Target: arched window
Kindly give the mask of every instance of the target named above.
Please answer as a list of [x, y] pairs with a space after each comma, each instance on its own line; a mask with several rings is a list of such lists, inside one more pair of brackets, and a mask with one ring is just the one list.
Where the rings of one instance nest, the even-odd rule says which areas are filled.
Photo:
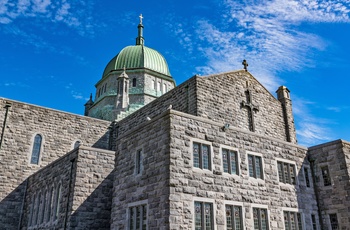
[[59, 184], [56, 191], [57, 191], [56, 194], [55, 210], [54, 215], [54, 220], [57, 220], [59, 216], [60, 208], [61, 192], [62, 188], [61, 184]]
[[132, 83], [132, 87], [136, 87], [137, 81], [137, 79], [135, 78], [133, 78]]
[[35, 208], [35, 200], [36, 202], [35, 197], [35, 193], [32, 198], [31, 206], [31, 210], [29, 215], [30, 215], [29, 217], [28, 226], [32, 226], [33, 225], [33, 221]]
[[41, 135], [37, 134], [34, 139], [33, 148], [32, 150], [31, 161], [30, 163], [33, 164], [38, 164], [39, 162], [40, 153], [42, 141], [42, 139]]
[[50, 193], [48, 195], [48, 201], [46, 218], [46, 222], [49, 222], [51, 219], [52, 208], [54, 196], [53, 186], [50, 190]]
[[40, 192], [36, 198], [35, 206], [34, 210], [33, 225], [37, 225], [38, 223], [39, 210], [40, 204], [41, 193]]
[[167, 91], [167, 85], [164, 83], [163, 85], [164, 93], [168, 92]]

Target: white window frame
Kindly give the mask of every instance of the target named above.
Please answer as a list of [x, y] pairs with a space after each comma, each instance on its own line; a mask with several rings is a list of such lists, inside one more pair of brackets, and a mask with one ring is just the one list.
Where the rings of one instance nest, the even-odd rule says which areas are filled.
[[[258, 180], [262, 182], [265, 182], [265, 170], [264, 159], [263, 154], [255, 152], [249, 151], [247, 151], [246, 154], [246, 158], [245, 162], [247, 167], [247, 172], [248, 180]], [[262, 176], [264, 178], [259, 178], [251, 177], [249, 173], [249, 162], [248, 155], [252, 155], [260, 157], [261, 159]]]
[[268, 205], [258, 204], [251, 204], [251, 210], [250, 208], [251, 214], [251, 226], [253, 230], [254, 228], [254, 221], [253, 210], [254, 208], [265, 209], [267, 210], [267, 222], [268, 230], [271, 230], [270, 221], [270, 211], [268, 207]]
[[[302, 230], [306, 230], [305, 219], [303, 211], [299, 209], [293, 208], [289, 208], [283, 207], [282, 210], [282, 216], [283, 226], [285, 230], [284, 212], [286, 211], [289, 212], [300, 213], [301, 220]], [[311, 214], [310, 217], [311, 219]]]
[[129, 221], [131, 217], [130, 216], [130, 211], [129, 213], [130, 208], [140, 206], [146, 205], [147, 214], [146, 216], [147, 220], [146, 225], [146, 229], [148, 229], [149, 215], [149, 210], [148, 199], [139, 201], [136, 202], [128, 203], [126, 211], [126, 220], [125, 229], [128, 230], [130, 229], [130, 223]]
[[[237, 177], [239, 178], [241, 174], [241, 170], [240, 166], [241, 162], [240, 152], [239, 152], [238, 148], [231, 147], [226, 145], [220, 145], [220, 152], [219, 156], [221, 164], [220, 165], [220, 170], [224, 175], [228, 175], [232, 176]], [[236, 166], [237, 170], [237, 174], [233, 174], [228, 172], [224, 172], [223, 164], [222, 151], [223, 149], [230, 150], [228, 151], [233, 151], [237, 153], [237, 164]]]
[[[295, 186], [299, 185], [298, 174], [298, 169], [296, 163], [296, 162], [289, 160], [280, 158], [276, 158], [275, 160], [275, 164], [277, 172], [278, 180], [280, 185]], [[285, 183], [280, 181], [279, 178], [278, 166], [278, 162], [286, 163], [288, 164], [292, 164], [294, 168], [295, 178], [295, 184]], [[309, 178], [310, 180], [310, 177]]]
[[217, 213], [216, 202], [215, 204], [215, 199], [206, 198], [200, 197], [193, 197], [190, 207], [193, 213], [192, 216], [193, 223], [192, 224], [192, 229], [195, 229], [195, 208], [194, 203], [197, 202], [211, 203], [213, 208], [212, 212], [213, 230], [215, 230], [217, 229], [216, 224], [216, 218], [215, 213]]
[[[191, 138], [190, 141], [190, 154], [191, 160], [190, 164], [191, 164], [193, 170], [202, 172], [204, 171], [209, 172], [213, 172], [214, 165], [213, 164], [213, 160], [214, 154], [213, 149], [212, 142], [211, 142], [204, 140], [195, 138]], [[193, 144], [194, 142], [207, 145], [209, 146], [210, 156], [209, 162], [211, 167], [211, 169], [206, 169], [195, 167], [194, 168], [193, 155]]]
[[226, 220], [227, 222], [226, 215], [226, 205], [236, 206], [240, 206], [241, 208], [242, 226], [243, 228], [241, 229], [246, 229], [245, 222], [245, 207], [243, 206], [243, 202], [229, 201], [225, 200], [224, 203], [224, 210], [222, 210], [222, 213], [224, 213], [225, 223], [224, 228], [227, 229], [227, 224]]

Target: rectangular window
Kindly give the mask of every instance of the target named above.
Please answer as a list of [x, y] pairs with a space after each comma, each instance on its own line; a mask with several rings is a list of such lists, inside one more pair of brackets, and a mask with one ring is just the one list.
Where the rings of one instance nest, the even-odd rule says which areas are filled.
[[331, 185], [331, 180], [330, 178], [328, 166], [325, 166], [321, 167], [322, 176], [323, 178], [324, 186], [327, 186]]
[[195, 202], [195, 230], [210, 230], [214, 229], [213, 226], [213, 206], [211, 203], [199, 202]]
[[337, 217], [337, 214], [329, 214], [330, 222], [331, 226], [331, 230], [338, 230], [339, 228]]
[[295, 165], [284, 162], [279, 161], [277, 162], [278, 166], [279, 181], [283, 183], [294, 184], [295, 186], [296, 180]]
[[311, 215], [312, 223], [313, 230], [317, 230], [317, 227], [316, 218], [314, 214]]
[[268, 230], [268, 222], [267, 209], [259, 208], [253, 208], [253, 214], [254, 226], [254, 230]]
[[226, 149], [222, 149], [222, 150], [223, 168], [224, 172], [237, 175], [239, 174], [238, 169], [238, 153], [235, 151], [230, 150]]
[[138, 150], [136, 153], [135, 166], [135, 172], [136, 174], [140, 174], [142, 171], [142, 150]]
[[142, 205], [131, 207], [129, 209], [129, 230], [147, 230], [147, 205], [145, 204], [143, 205]]
[[285, 229], [288, 230], [301, 230], [303, 229], [302, 226], [301, 214], [297, 212], [284, 211], [284, 217]]
[[197, 168], [206, 169], [211, 170], [211, 159], [210, 146], [208, 145], [194, 142], [193, 145], [193, 166]]
[[304, 172], [305, 182], [307, 187], [310, 187], [310, 182], [308, 168], [304, 167]]
[[248, 155], [249, 174], [250, 178], [251, 177], [263, 179], [262, 164], [262, 162], [261, 157], [253, 155]]
[[226, 205], [226, 229], [229, 230], [243, 230], [242, 209], [240, 206]]

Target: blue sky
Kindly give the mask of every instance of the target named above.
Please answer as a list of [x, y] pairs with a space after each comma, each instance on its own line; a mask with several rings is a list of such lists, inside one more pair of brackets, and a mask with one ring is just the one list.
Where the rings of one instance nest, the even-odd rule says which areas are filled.
[[152, 0], [146, 1], [132, 0], [128, 1], [52, 0], [0, 0], [0, 66], [1, 70], [0, 87], [0, 96], [82, 115], [84, 109], [83, 105], [91, 93], [95, 93], [94, 84], [100, 79], [105, 66], [123, 47], [135, 44], [139, 14], [143, 14], [145, 45], [161, 52], [167, 60], [172, 75], [179, 84], [195, 74], [205, 75], [225, 71], [241, 69], [242, 59], [248, 59], [249, 71], [274, 94], [279, 85], [285, 85], [290, 89], [292, 98], [299, 144], [310, 146], [340, 138], [350, 141], [350, 105], [349, 101], [350, 69], [350, 1], [320, 0], [271, 0], [267, 1], [255, 0], [242, 1], [228, 0], [158, 1]]

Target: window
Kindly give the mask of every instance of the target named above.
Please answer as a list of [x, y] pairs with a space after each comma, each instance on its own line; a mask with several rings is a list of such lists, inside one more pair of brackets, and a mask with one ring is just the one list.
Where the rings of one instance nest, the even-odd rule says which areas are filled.
[[145, 204], [143, 205], [142, 205], [131, 207], [129, 209], [129, 229], [132, 230], [146, 230], [147, 228], [147, 205]]
[[303, 229], [302, 226], [301, 214], [297, 212], [284, 211], [284, 217], [285, 229], [288, 230], [301, 230]]
[[248, 155], [249, 174], [250, 177], [259, 178], [259, 179], [263, 179], [262, 165], [262, 161], [261, 157], [253, 155]]
[[323, 178], [324, 186], [327, 186], [331, 185], [331, 180], [330, 178], [328, 166], [325, 166], [321, 167], [322, 176]]
[[163, 87], [164, 93], [166, 93], [168, 91], [167, 86], [164, 82]]
[[277, 161], [278, 167], [279, 181], [283, 183], [293, 184], [294, 185], [296, 184], [295, 167], [293, 164], [285, 163], [287, 162], [283, 162]]
[[238, 153], [235, 151], [230, 150], [226, 149], [222, 149], [222, 150], [223, 168], [224, 172], [232, 174], [238, 175]]
[[137, 83], [137, 79], [135, 78], [133, 78], [132, 83], [132, 87], [136, 87]]
[[48, 198], [48, 206], [47, 211], [46, 222], [48, 222], [51, 220], [52, 204], [53, 206], [54, 197], [54, 193], [53, 188], [51, 188]]
[[160, 83], [161, 82], [157, 81], [157, 91], [160, 91]]
[[39, 162], [40, 153], [41, 149], [42, 139], [41, 135], [37, 134], [34, 139], [33, 147], [32, 152], [31, 159], [30, 163], [33, 164], [38, 164]]
[[29, 217], [28, 225], [31, 226], [33, 225], [34, 220], [35, 204], [36, 199], [35, 198], [35, 194], [32, 198], [31, 209]]
[[253, 214], [254, 226], [254, 230], [268, 230], [268, 222], [267, 209], [259, 208], [253, 208]]
[[331, 230], [335, 230], [339, 229], [337, 217], [337, 214], [329, 214], [329, 217], [331, 226]]
[[54, 220], [57, 220], [59, 218], [60, 208], [61, 193], [62, 187], [60, 183], [59, 185], [56, 192], [56, 200], [55, 205]]
[[242, 209], [240, 206], [226, 205], [226, 229], [229, 230], [243, 230], [243, 229], [242, 222], [243, 224], [242, 217]]
[[142, 150], [138, 150], [136, 153], [135, 166], [135, 172], [136, 174], [140, 174], [142, 171]]
[[194, 142], [193, 145], [193, 166], [197, 168], [206, 169], [211, 170], [211, 159], [210, 146], [208, 145]]
[[44, 192], [46, 193], [43, 193], [42, 201], [41, 210], [40, 223], [44, 223], [46, 210], [45, 211], [46, 207], [47, 191]]
[[313, 230], [317, 230], [317, 227], [316, 218], [314, 214], [311, 215], [312, 223]]
[[195, 202], [195, 230], [210, 230], [214, 229], [213, 226], [213, 206], [211, 203], [199, 202]]
[[304, 171], [305, 181], [307, 187], [310, 187], [310, 181], [309, 177], [308, 168], [304, 167]]

